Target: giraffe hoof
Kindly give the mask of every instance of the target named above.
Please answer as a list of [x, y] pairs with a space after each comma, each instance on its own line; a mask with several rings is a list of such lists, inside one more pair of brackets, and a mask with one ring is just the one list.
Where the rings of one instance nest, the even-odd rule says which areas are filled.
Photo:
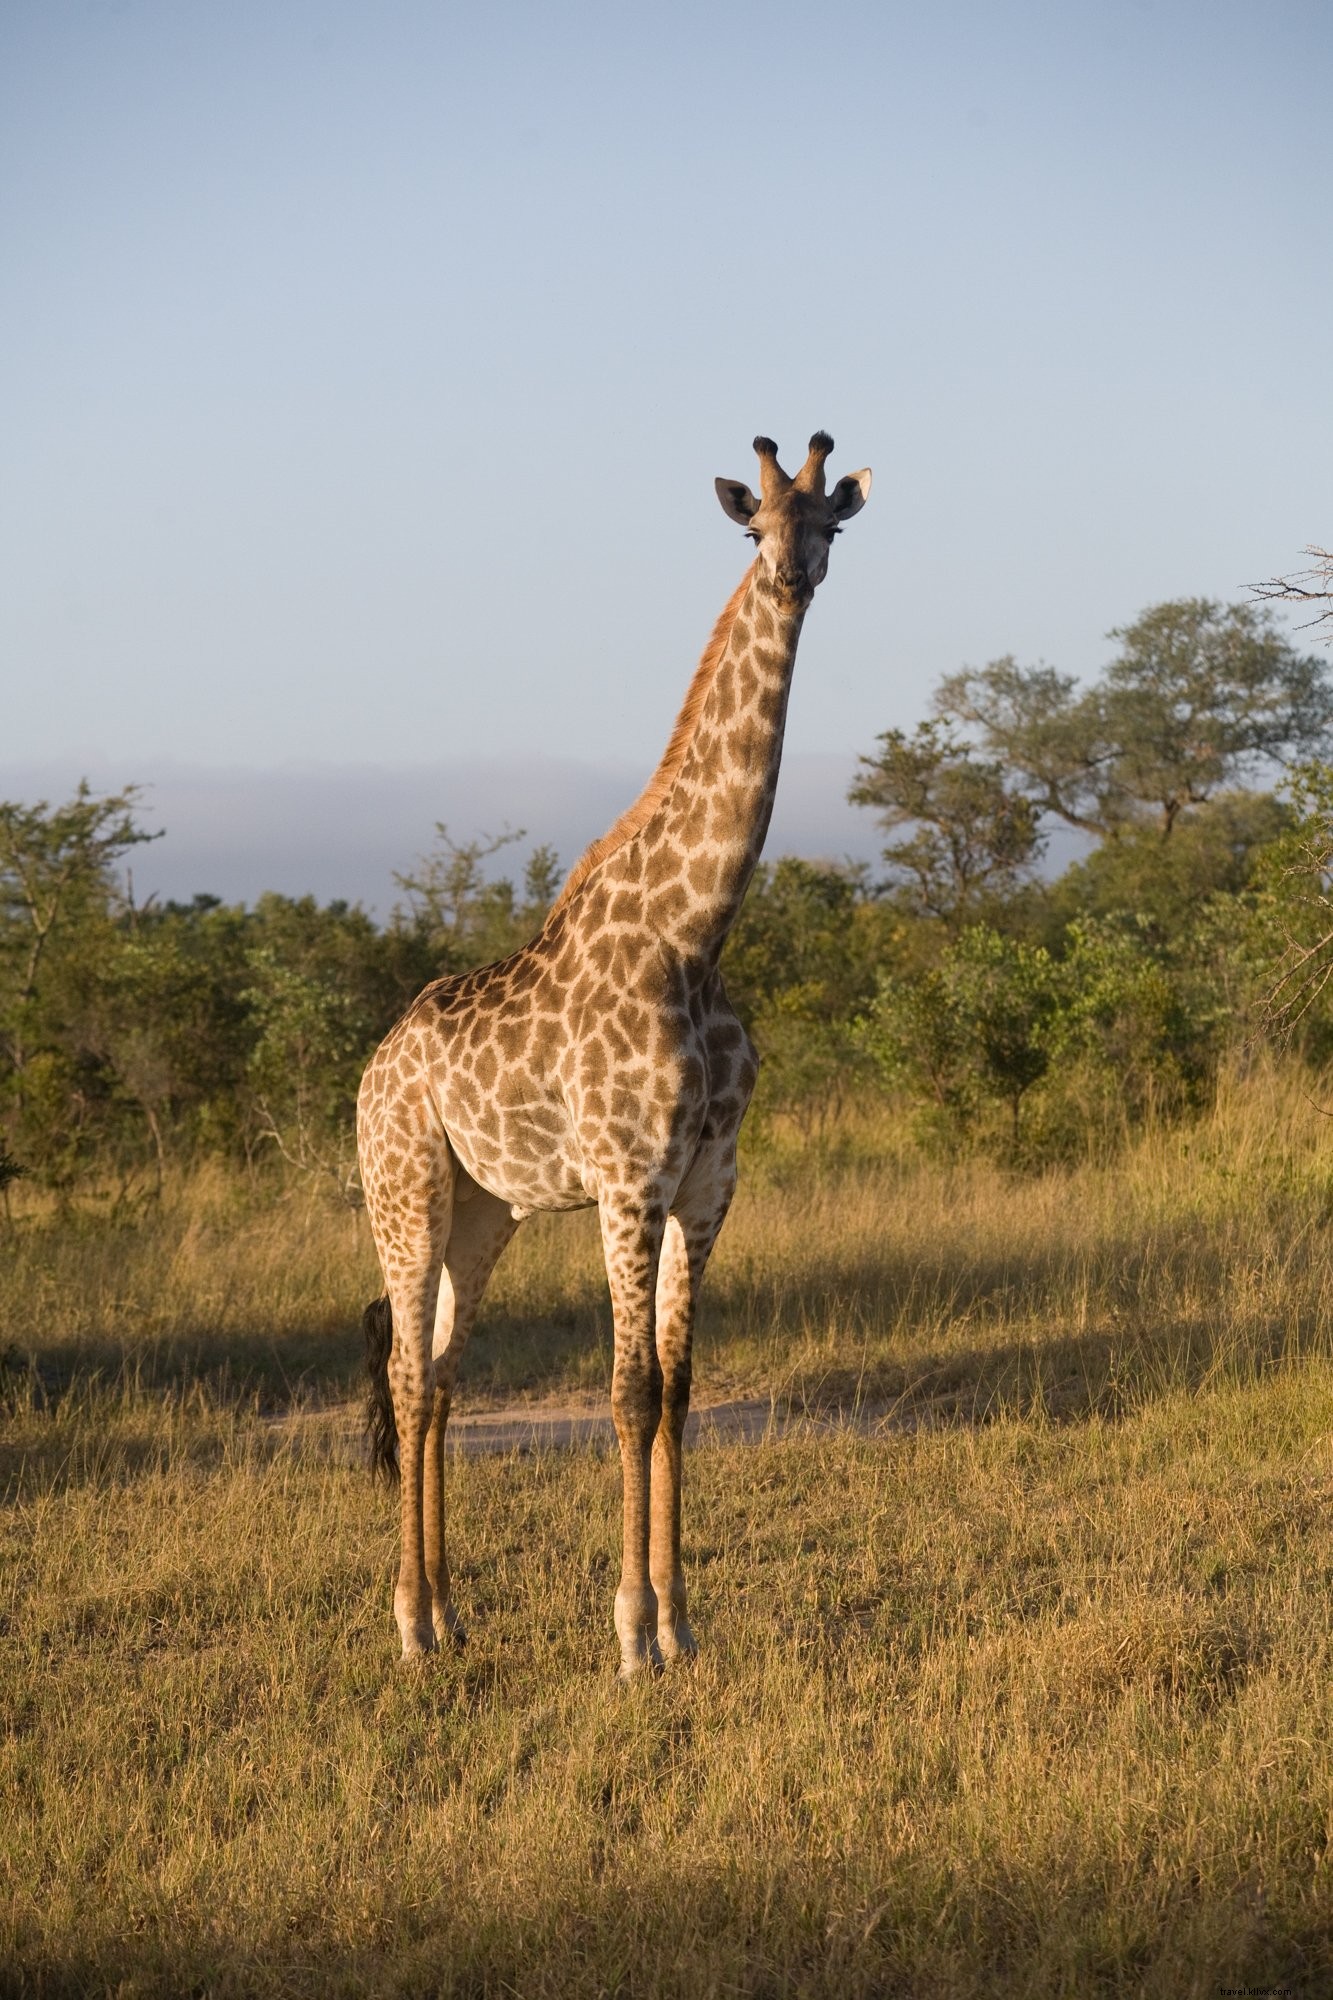
[[659, 1645], [666, 1666], [691, 1663], [697, 1659], [699, 1651], [698, 1644], [689, 1626], [682, 1620], [673, 1631], [667, 1630], [659, 1634]]
[[405, 1618], [399, 1624], [403, 1661], [412, 1660], [434, 1652], [437, 1648], [436, 1635], [431, 1623]]
[[403, 1660], [407, 1660], [436, 1650], [436, 1638], [431, 1615], [431, 1602], [429, 1593], [414, 1593], [400, 1583], [394, 1594], [394, 1617], [401, 1640]]
[[643, 1651], [623, 1655], [617, 1676], [618, 1681], [622, 1684], [660, 1676], [663, 1672], [665, 1663], [657, 1639], [653, 1637], [647, 1641]]

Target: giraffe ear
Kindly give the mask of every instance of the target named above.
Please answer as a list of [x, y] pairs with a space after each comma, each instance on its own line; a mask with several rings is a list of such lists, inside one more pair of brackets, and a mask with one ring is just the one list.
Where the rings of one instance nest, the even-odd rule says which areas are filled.
[[870, 493], [872, 478], [870, 470], [866, 468], [840, 479], [828, 500], [835, 517], [839, 520], [849, 519], [863, 507]]
[[744, 527], [748, 526], [760, 504], [749, 487], [742, 482], [717, 478], [714, 484], [721, 506], [730, 519]]

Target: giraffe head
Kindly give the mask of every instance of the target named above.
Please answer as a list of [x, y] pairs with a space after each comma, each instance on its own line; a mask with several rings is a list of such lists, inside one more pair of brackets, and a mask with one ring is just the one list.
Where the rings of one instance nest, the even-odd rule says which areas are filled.
[[824, 462], [835, 446], [827, 433], [817, 431], [810, 441], [807, 461], [793, 479], [779, 466], [775, 443], [762, 435], [753, 441], [760, 460], [760, 499], [742, 482], [718, 478], [714, 483], [724, 511], [744, 529], [757, 546], [760, 571], [793, 606], [803, 608], [827, 572], [829, 549], [843, 522], [861, 510], [871, 488], [869, 468], [841, 478], [830, 494], [825, 489]]

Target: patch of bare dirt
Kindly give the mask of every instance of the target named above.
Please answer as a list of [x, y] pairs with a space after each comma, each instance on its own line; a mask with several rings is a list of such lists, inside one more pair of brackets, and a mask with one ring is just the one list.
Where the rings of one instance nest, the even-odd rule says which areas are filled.
[[[448, 1449], [468, 1457], [595, 1448], [615, 1449], [616, 1441], [609, 1400], [592, 1398], [576, 1401], [557, 1397], [453, 1415], [447, 1434]], [[766, 1398], [736, 1398], [693, 1407], [685, 1425], [686, 1446], [774, 1443], [791, 1436], [823, 1436], [851, 1429], [866, 1436], [903, 1430], [903, 1418], [887, 1408], [862, 1406], [853, 1410], [791, 1411]], [[361, 1411], [356, 1405], [292, 1413], [271, 1419], [274, 1429], [304, 1443], [318, 1441], [337, 1459], [363, 1456]]]

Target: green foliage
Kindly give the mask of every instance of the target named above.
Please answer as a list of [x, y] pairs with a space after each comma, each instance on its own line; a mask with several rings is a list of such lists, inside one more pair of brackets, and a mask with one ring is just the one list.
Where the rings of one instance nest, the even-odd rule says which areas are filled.
[[926, 721], [909, 737], [901, 729], [882, 733], [875, 757], [861, 759], [862, 772], [847, 794], [852, 802], [872, 806], [885, 830], [910, 827], [910, 834], [889, 844], [884, 851], [898, 900], [912, 913], [942, 920], [957, 929], [984, 897], [1003, 896], [1024, 879], [1043, 848], [1038, 812], [1032, 801], [1011, 789], [1000, 762], [982, 759], [942, 721]]
[[1025, 670], [1008, 654], [979, 670], [965, 669], [944, 678], [935, 696], [935, 706], [942, 717], [976, 730], [982, 748], [1028, 795], [1038, 812], [1095, 834], [1111, 831], [1100, 776], [1111, 756], [1102, 725], [1101, 706], [1095, 690], [1079, 694], [1074, 679], [1044, 665]]
[[[888, 876], [788, 859], [760, 866], [722, 957], [727, 988], [764, 1057], [754, 1114], [758, 1135], [783, 1119], [805, 1140], [824, 1137], [846, 1107], [880, 1091], [904, 1102], [928, 1134], [1024, 1164], [1108, 1148], [1136, 1125], [1204, 1102], [1222, 1048], [1253, 1028], [1257, 997], [1312, 1061], [1333, 1050], [1333, 772], [1310, 764], [1285, 802], [1244, 783], [1328, 729], [1330, 698], [1323, 668], [1297, 654], [1255, 609], [1186, 598], [1154, 607], [1115, 632], [1119, 654], [1092, 687], [1008, 660], [945, 681], [935, 721], [880, 736], [851, 793], [884, 821]], [[558, 890], [560, 869], [550, 848], [535, 848], [518, 883], [498, 863], [521, 835], [455, 841], [441, 824], [432, 851], [398, 880], [404, 899], [384, 926], [347, 904], [265, 894], [249, 909], [211, 898], [137, 908], [116, 870], [142, 839], [134, 788], [96, 798], [85, 784], [66, 805], [0, 805], [0, 1157], [67, 1205], [94, 1187], [121, 1208], [160, 1191], [169, 1168], [208, 1152], [242, 1160], [255, 1173], [269, 1160], [351, 1192], [353, 1103], [361, 1067], [377, 1041], [429, 979], [507, 956], [537, 932]], [[1034, 870], [1050, 814], [1089, 828], [1100, 844], [1050, 885]]]
[[137, 844], [154, 837], [136, 825], [137, 789], [97, 798], [83, 782], [66, 805], [0, 803], [0, 1135], [18, 1159], [55, 1189], [67, 1193], [94, 1152], [109, 1091], [80, 1027], [90, 972], [109, 947], [120, 902], [113, 871], [115, 863]]
[[909, 978], [882, 978], [876, 999], [859, 1026], [860, 1042], [886, 1081], [914, 1103], [924, 1128], [954, 1146], [981, 1145], [1017, 1165], [1086, 1154], [1157, 1113], [1173, 1111], [1196, 1099], [1216, 1054], [1215, 1021], [1191, 1013], [1185, 984], [1156, 957], [1141, 927], [1086, 919], [1067, 927], [1062, 955], [984, 926], [972, 926], [944, 949], [933, 968]]
[[874, 991], [877, 968], [892, 939], [885, 909], [870, 895], [862, 869], [824, 867], [791, 858], [759, 867], [723, 956], [723, 971], [728, 994], [761, 1049], [763, 1062], [753, 1115], [761, 1124], [775, 1115], [789, 1115], [806, 1136], [821, 1134], [865, 1078], [865, 1064], [854, 1030], [855, 1017]]
[[860, 1030], [863, 1044], [884, 1075], [943, 1115], [955, 1139], [970, 1135], [986, 1102], [1002, 1104], [1007, 1114], [1008, 1148], [1017, 1158], [1020, 1148], [1023, 1099], [1049, 1068], [1052, 1021], [1059, 1003], [1057, 967], [1046, 950], [1006, 936], [986, 926], [971, 926], [945, 947], [936, 966], [917, 978], [882, 980], [878, 995]]
[[1325, 664], [1315, 656], [1299, 654], [1273, 624], [1270, 614], [1252, 604], [1224, 606], [1214, 600], [1193, 598], [1163, 602], [1107, 635], [1122, 642], [1120, 655], [1106, 671], [1101, 697], [1105, 733], [1114, 755], [1108, 776], [1130, 810], [1143, 803], [1155, 808], [1167, 832], [1182, 809], [1203, 803], [1268, 760], [1285, 761], [1327, 741], [1333, 709]]
[[977, 730], [985, 754], [998, 760], [1038, 810], [1105, 838], [1148, 816], [1168, 835], [1181, 815], [1272, 765], [1315, 754], [1327, 743], [1333, 720], [1333, 694], [1323, 660], [1296, 652], [1261, 607], [1192, 598], [1165, 601], [1107, 635], [1122, 642], [1119, 654], [1097, 682], [1082, 690], [1049, 667], [1021, 669], [1011, 656], [946, 677], [936, 699], [940, 713]]
[[1211, 897], [1236, 897], [1248, 888], [1259, 860], [1292, 822], [1292, 808], [1269, 793], [1224, 793], [1180, 818], [1169, 841], [1155, 825], [1133, 824], [1071, 867], [1050, 887], [1047, 932], [1057, 938], [1066, 924], [1080, 917], [1133, 916], [1162, 950], [1179, 950], [1187, 944], [1198, 923], [1201, 910]]
[[1333, 1055], [1333, 844], [1333, 765], [1312, 762], [1297, 773], [1292, 786], [1291, 810], [1279, 835], [1257, 855], [1247, 893], [1219, 916], [1220, 948], [1237, 973], [1270, 1035], [1299, 1049], [1320, 1066]]
[[[1329, 791], [1316, 798], [1309, 772], [1292, 805], [1245, 785], [1325, 743], [1333, 726], [1333, 695], [1325, 663], [1295, 651], [1262, 608], [1190, 597], [1156, 605], [1111, 633], [1120, 650], [1098, 680], [1083, 688], [1048, 665], [1024, 670], [1011, 656], [946, 677], [935, 700], [939, 721], [885, 735], [851, 796], [912, 833], [887, 849], [893, 899], [942, 931], [932, 950], [922, 921], [881, 976], [859, 1034], [889, 1087], [904, 1091], [951, 1144], [988, 1143], [1014, 1160], [1069, 1156], [1112, 1141], [1138, 1122], [1201, 1102], [1221, 1048], [1249, 1025], [1264, 966], [1282, 965], [1280, 1008], [1300, 1015], [1311, 1054], [1333, 1051], [1322, 1031], [1322, 982], [1333, 962]], [[1058, 818], [1095, 836], [1100, 844], [1045, 891], [1021, 881], [1045, 818]]]
[[112, 869], [116, 861], [136, 844], [157, 837], [135, 825], [138, 787], [97, 799], [83, 780], [70, 803], [53, 809], [44, 801], [32, 806], [0, 801], [0, 1024], [14, 1065], [21, 1069], [24, 1044], [24, 1011], [36, 1000], [48, 964], [80, 926], [104, 916], [113, 891]]
[[874, 989], [876, 967], [884, 947], [886, 927], [860, 868], [824, 866], [789, 857], [759, 866], [725, 948], [722, 964], [729, 997], [748, 1025], [767, 1001], [788, 988], [804, 988], [825, 1017], [844, 1016]]
[[257, 1166], [268, 1152], [349, 1192], [353, 1168], [353, 1113], [358, 1076], [371, 1049], [430, 978], [509, 952], [538, 927], [557, 885], [558, 865], [550, 848], [533, 851], [521, 896], [507, 879], [488, 879], [483, 863], [509, 840], [444, 845], [403, 881], [410, 905], [383, 929], [358, 907], [266, 893], [248, 910], [202, 894], [189, 903], [137, 908], [120, 886], [115, 864], [148, 835], [135, 824], [135, 789], [99, 799], [84, 784], [67, 806], [0, 804], [0, 1155], [68, 1202], [81, 1186], [109, 1180], [117, 1204], [160, 1190], [166, 1167], [203, 1149], [231, 1153]]
[[1171, 967], [1155, 950], [1146, 927], [1127, 920], [1087, 919], [1070, 924], [1058, 978], [1059, 1004], [1049, 1028], [1050, 1075], [1035, 1143], [1045, 1156], [1074, 1156], [1097, 1148], [1157, 1116], [1173, 1114], [1201, 1100], [1221, 1046], [1217, 1017], [1179, 969]]
[[352, 1124], [357, 1086], [368, 1048], [373, 1045], [374, 1027], [347, 992], [280, 959], [270, 945], [253, 948], [247, 959], [253, 983], [241, 995], [248, 1007], [252, 1039], [245, 1070], [262, 1136], [271, 1139], [291, 1165], [331, 1173], [340, 1187], [351, 1188], [353, 1176]]

